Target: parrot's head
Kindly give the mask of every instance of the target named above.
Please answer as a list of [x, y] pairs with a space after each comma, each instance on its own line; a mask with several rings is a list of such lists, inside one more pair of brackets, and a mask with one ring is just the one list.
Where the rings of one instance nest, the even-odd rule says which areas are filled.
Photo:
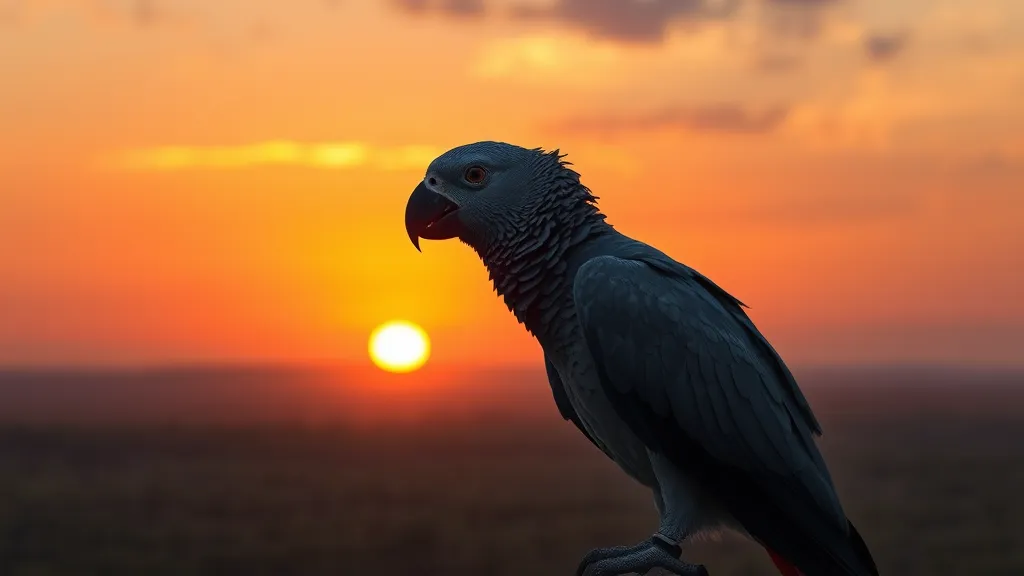
[[405, 216], [406, 229], [413, 244], [419, 250], [419, 239], [440, 240], [458, 238], [479, 251], [487, 245], [517, 232], [525, 232], [536, 219], [537, 212], [547, 206], [554, 209], [561, 192], [577, 187], [591, 199], [589, 192], [579, 184], [579, 175], [567, 167], [558, 153], [525, 148], [505, 143], [487, 141], [456, 147], [436, 158], [428, 167], [424, 177], [408, 199]]

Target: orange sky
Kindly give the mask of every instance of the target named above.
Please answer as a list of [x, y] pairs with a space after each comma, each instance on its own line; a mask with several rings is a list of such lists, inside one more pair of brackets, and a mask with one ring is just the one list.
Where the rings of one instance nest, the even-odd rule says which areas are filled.
[[540, 361], [539, 350], [491, 292], [486, 273], [470, 250], [458, 243], [425, 243], [423, 255], [412, 249], [403, 227], [403, 205], [433, 155], [465, 142], [493, 139], [566, 151], [616, 226], [703, 271], [752, 307], [751, 315], [791, 363], [949, 361], [1024, 365], [1024, 40], [1024, 3], [1014, 0], [758, 0], [642, 3], [569, 0], [511, 2], [320, 0], [0, 0], [0, 365], [137, 364], [188, 361], [364, 361], [366, 336], [377, 323], [396, 317], [420, 322], [432, 335], [435, 362], [505, 365]]

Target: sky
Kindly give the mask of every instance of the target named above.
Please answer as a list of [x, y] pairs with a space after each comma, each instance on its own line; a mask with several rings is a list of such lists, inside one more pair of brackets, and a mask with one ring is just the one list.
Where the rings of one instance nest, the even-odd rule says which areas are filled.
[[541, 350], [505, 310], [474, 253], [458, 242], [427, 242], [417, 254], [403, 230], [404, 204], [432, 158], [459, 144], [488, 139], [563, 151], [597, 196], [612, 225], [705, 273], [751, 307], [749, 314], [790, 364], [950, 363], [1024, 366], [1024, 4], [1018, 0], [556, 0], [540, 1], [414, 0], [0, 0], [0, 366], [116, 366], [209, 362], [365, 362], [367, 335], [379, 323], [398, 317], [420, 323], [432, 336], [433, 362], [468, 366], [534, 365]]

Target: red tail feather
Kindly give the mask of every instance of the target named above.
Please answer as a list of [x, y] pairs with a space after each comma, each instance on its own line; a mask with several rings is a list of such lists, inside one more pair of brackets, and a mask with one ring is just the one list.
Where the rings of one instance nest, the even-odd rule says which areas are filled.
[[780, 572], [782, 576], [804, 576], [802, 572], [782, 557], [773, 551], [766, 548], [767, 551], [772, 561]]

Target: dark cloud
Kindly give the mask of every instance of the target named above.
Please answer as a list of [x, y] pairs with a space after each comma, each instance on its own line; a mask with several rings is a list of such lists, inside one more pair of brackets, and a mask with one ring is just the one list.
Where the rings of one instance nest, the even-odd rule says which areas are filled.
[[779, 106], [757, 111], [748, 109], [734, 104], [723, 103], [696, 107], [678, 107], [647, 114], [630, 116], [614, 115], [581, 118], [569, 120], [558, 125], [559, 129], [575, 132], [610, 133], [638, 130], [676, 129], [691, 132], [711, 132], [745, 134], [766, 133], [774, 131], [788, 117], [789, 107]]
[[161, 18], [161, 13], [154, 0], [135, 0], [132, 6], [131, 13], [132, 17], [137, 24], [141, 26], [150, 26], [158, 23]]
[[[660, 42], [670, 27], [677, 24], [696, 23], [729, 17], [743, 0], [558, 0], [551, 5], [542, 7], [523, 5], [514, 6], [507, 15], [515, 19], [553, 21], [582, 31], [595, 37], [628, 42]], [[421, 14], [432, 12], [455, 16], [474, 16], [486, 14], [487, 6], [483, 0], [391, 0], [396, 7], [408, 13]]]
[[538, 8], [519, 7], [513, 14], [520, 18], [544, 19], [558, 21], [566, 25], [578, 28], [597, 37], [630, 42], [656, 42], [662, 40], [669, 28], [678, 23], [694, 23], [728, 17], [738, 8], [739, 0], [728, 0], [724, 3], [711, 0], [561, 0], [550, 7]]
[[890, 61], [900, 54], [905, 49], [907, 42], [907, 34], [902, 32], [891, 34], [872, 34], [865, 37], [863, 44], [866, 55], [871, 61], [880, 63]]
[[483, 0], [447, 0], [441, 3], [449, 13], [464, 16], [470, 16], [481, 15], [485, 12], [486, 8], [485, 4]]
[[392, 0], [392, 4], [399, 9], [407, 12], [418, 13], [422, 13], [434, 8], [428, 0]]
[[[798, 10], [787, 5], [780, 5], [776, 8], [768, 10], [762, 13], [763, 24], [776, 38], [802, 40], [806, 41], [818, 36], [822, 28], [822, 10], [803, 8], [799, 3], [792, 6], [801, 6]], [[806, 6], [817, 6], [817, 4], [809, 4]]]
[[798, 43], [805, 43], [818, 37], [822, 30], [825, 16], [828, 10], [837, 5], [841, 4], [844, 0], [759, 0], [763, 8], [760, 12], [762, 26], [770, 33], [770, 37], [777, 41], [783, 41], [792, 40]]
[[[744, 2], [751, 3], [758, 2], [769, 6], [769, 24], [781, 34], [802, 38], [816, 35], [819, 28], [819, 8], [838, 3], [843, 0], [557, 0], [549, 5], [539, 6], [520, 4], [512, 7], [507, 15], [515, 19], [555, 22], [579, 30], [596, 38], [638, 43], [657, 43], [662, 41], [671, 28], [678, 26], [695, 26], [732, 17]], [[455, 16], [479, 16], [488, 12], [485, 0], [391, 0], [393, 5], [403, 11], [413, 14], [436, 13]]]
[[770, 5], [804, 7], [820, 7], [839, 3], [843, 0], [765, 0], [766, 3]]
[[181, 13], [176, 10], [168, 9], [167, 3], [160, 0], [128, 0], [121, 2], [97, 3], [97, 9], [119, 20], [141, 27], [154, 27], [181, 23]]
[[393, 5], [404, 11], [416, 14], [421, 14], [429, 12], [435, 12], [455, 16], [479, 16], [484, 14], [487, 8], [484, 0], [392, 0]]

